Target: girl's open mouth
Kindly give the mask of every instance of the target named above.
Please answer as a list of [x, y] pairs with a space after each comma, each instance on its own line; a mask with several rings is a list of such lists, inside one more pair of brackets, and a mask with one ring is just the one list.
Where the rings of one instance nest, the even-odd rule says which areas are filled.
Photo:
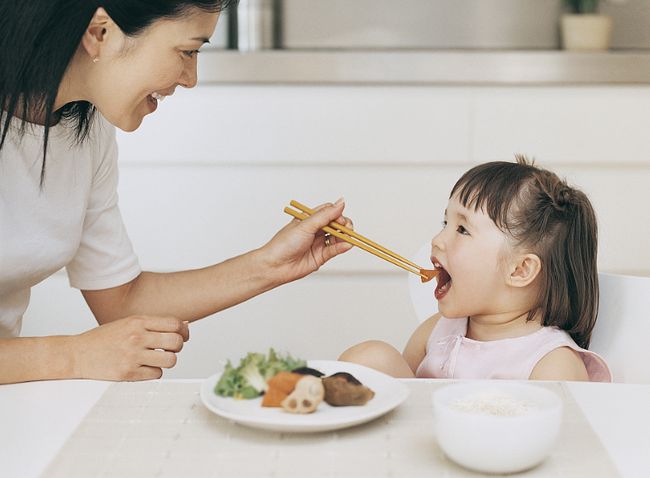
[[147, 96], [147, 103], [151, 112], [155, 111], [156, 110], [158, 105], [158, 100], [151, 94]]
[[447, 271], [437, 262], [434, 261], [434, 265], [435, 269], [439, 271], [439, 273], [436, 278], [437, 284], [434, 294], [435, 298], [439, 301], [445, 296], [451, 287], [452, 283], [451, 277]]

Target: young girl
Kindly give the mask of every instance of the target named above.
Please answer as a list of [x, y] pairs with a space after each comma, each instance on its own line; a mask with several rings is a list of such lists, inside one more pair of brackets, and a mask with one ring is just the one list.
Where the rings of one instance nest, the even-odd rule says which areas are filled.
[[597, 228], [595, 214], [585, 194], [569, 186], [553, 173], [535, 166], [522, 157], [517, 157], [516, 163], [493, 162], [476, 166], [464, 174], [452, 189], [441, 232], [432, 239], [431, 261], [438, 272], [435, 296], [439, 303], [439, 313], [422, 323], [412, 335], [402, 355], [387, 343], [376, 341], [364, 342], [345, 351], [339, 359], [359, 363], [398, 377], [485, 379], [489, 378], [611, 381], [611, 373], [602, 358], [587, 349], [596, 319], [598, 305], [597, 246]]

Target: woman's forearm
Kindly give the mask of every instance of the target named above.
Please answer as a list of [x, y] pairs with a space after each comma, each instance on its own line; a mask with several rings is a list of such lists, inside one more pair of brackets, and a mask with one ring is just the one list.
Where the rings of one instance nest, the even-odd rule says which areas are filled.
[[91, 291], [84, 294], [97, 318], [101, 322], [134, 315], [160, 315], [171, 316], [188, 321], [193, 321], [221, 311], [280, 285], [281, 281], [273, 275], [263, 259], [262, 253], [257, 250], [230, 259], [218, 264], [201, 269], [167, 273], [143, 272], [133, 281], [124, 287], [113, 290], [113, 297], [103, 293], [98, 302]]
[[117, 319], [134, 315], [172, 316], [187, 321], [193, 321], [221, 311], [280, 285], [303, 277], [315, 271], [332, 258], [349, 250], [353, 247], [349, 243], [330, 238], [326, 243], [321, 228], [335, 220], [352, 227], [351, 222], [341, 215], [345, 203], [340, 201], [333, 205], [324, 206], [305, 221], [292, 221], [282, 229], [263, 247], [206, 268], [188, 271], [168, 273], [158, 273], [144, 272], [131, 282], [115, 288], [93, 291], [83, 291], [84, 296], [99, 323], [106, 323]]
[[0, 339], [0, 384], [24, 382], [37, 380], [78, 378], [75, 370], [74, 355], [71, 345], [72, 337], [68, 336], [54, 336], [50, 337], [37, 337]]

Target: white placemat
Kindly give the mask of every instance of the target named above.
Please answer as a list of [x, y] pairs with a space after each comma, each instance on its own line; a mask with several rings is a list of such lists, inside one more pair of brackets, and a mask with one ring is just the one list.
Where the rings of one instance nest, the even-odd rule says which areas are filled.
[[[312, 434], [297, 434], [270, 432], [246, 428], [216, 416], [204, 407], [199, 396], [200, 383], [175, 382], [117, 383], [112, 385], [86, 417], [45, 472], [44, 476], [60, 478], [91, 477], [238, 477], [294, 477], [298, 478], [345, 477], [469, 477], [482, 475], [465, 470], [448, 461], [437, 446], [433, 431], [430, 393], [443, 384], [425, 380], [406, 381], [411, 389], [410, 398], [396, 410], [372, 422], [345, 430]], [[568, 391], [562, 384], [548, 383], [549, 387], [563, 397], [565, 404], [565, 418], [560, 438], [553, 454], [538, 467], [516, 476], [539, 477], [616, 477], [618, 473], [604, 448]]]

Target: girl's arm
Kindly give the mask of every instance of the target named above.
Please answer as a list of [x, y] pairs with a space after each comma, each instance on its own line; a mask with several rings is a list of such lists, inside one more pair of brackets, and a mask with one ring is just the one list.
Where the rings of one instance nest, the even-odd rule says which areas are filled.
[[105, 323], [123, 317], [139, 314], [173, 316], [185, 321], [193, 321], [223, 310], [280, 285], [305, 276], [316, 270], [330, 259], [350, 249], [351, 245], [331, 237], [329, 246], [325, 245], [321, 227], [335, 220], [346, 224], [346, 219], [341, 216], [344, 206], [343, 201], [324, 207], [305, 221], [294, 220], [277, 233], [271, 241], [261, 248], [203, 269], [171, 273], [158, 273], [144, 272], [131, 282], [115, 288], [93, 291], [83, 291], [83, 295], [99, 323]]
[[426, 354], [426, 345], [435, 325], [440, 318], [440, 314], [438, 313], [433, 316], [422, 323], [414, 332], [411, 336], [402, 354], [414, 374], [424, 358]]
[[559, 347], [546, 354], [535, 366], [528, 379], [534, 380], [589, 381], [589, 377], [583, 361], [578, 352], [575, 351], [568, 347]]

